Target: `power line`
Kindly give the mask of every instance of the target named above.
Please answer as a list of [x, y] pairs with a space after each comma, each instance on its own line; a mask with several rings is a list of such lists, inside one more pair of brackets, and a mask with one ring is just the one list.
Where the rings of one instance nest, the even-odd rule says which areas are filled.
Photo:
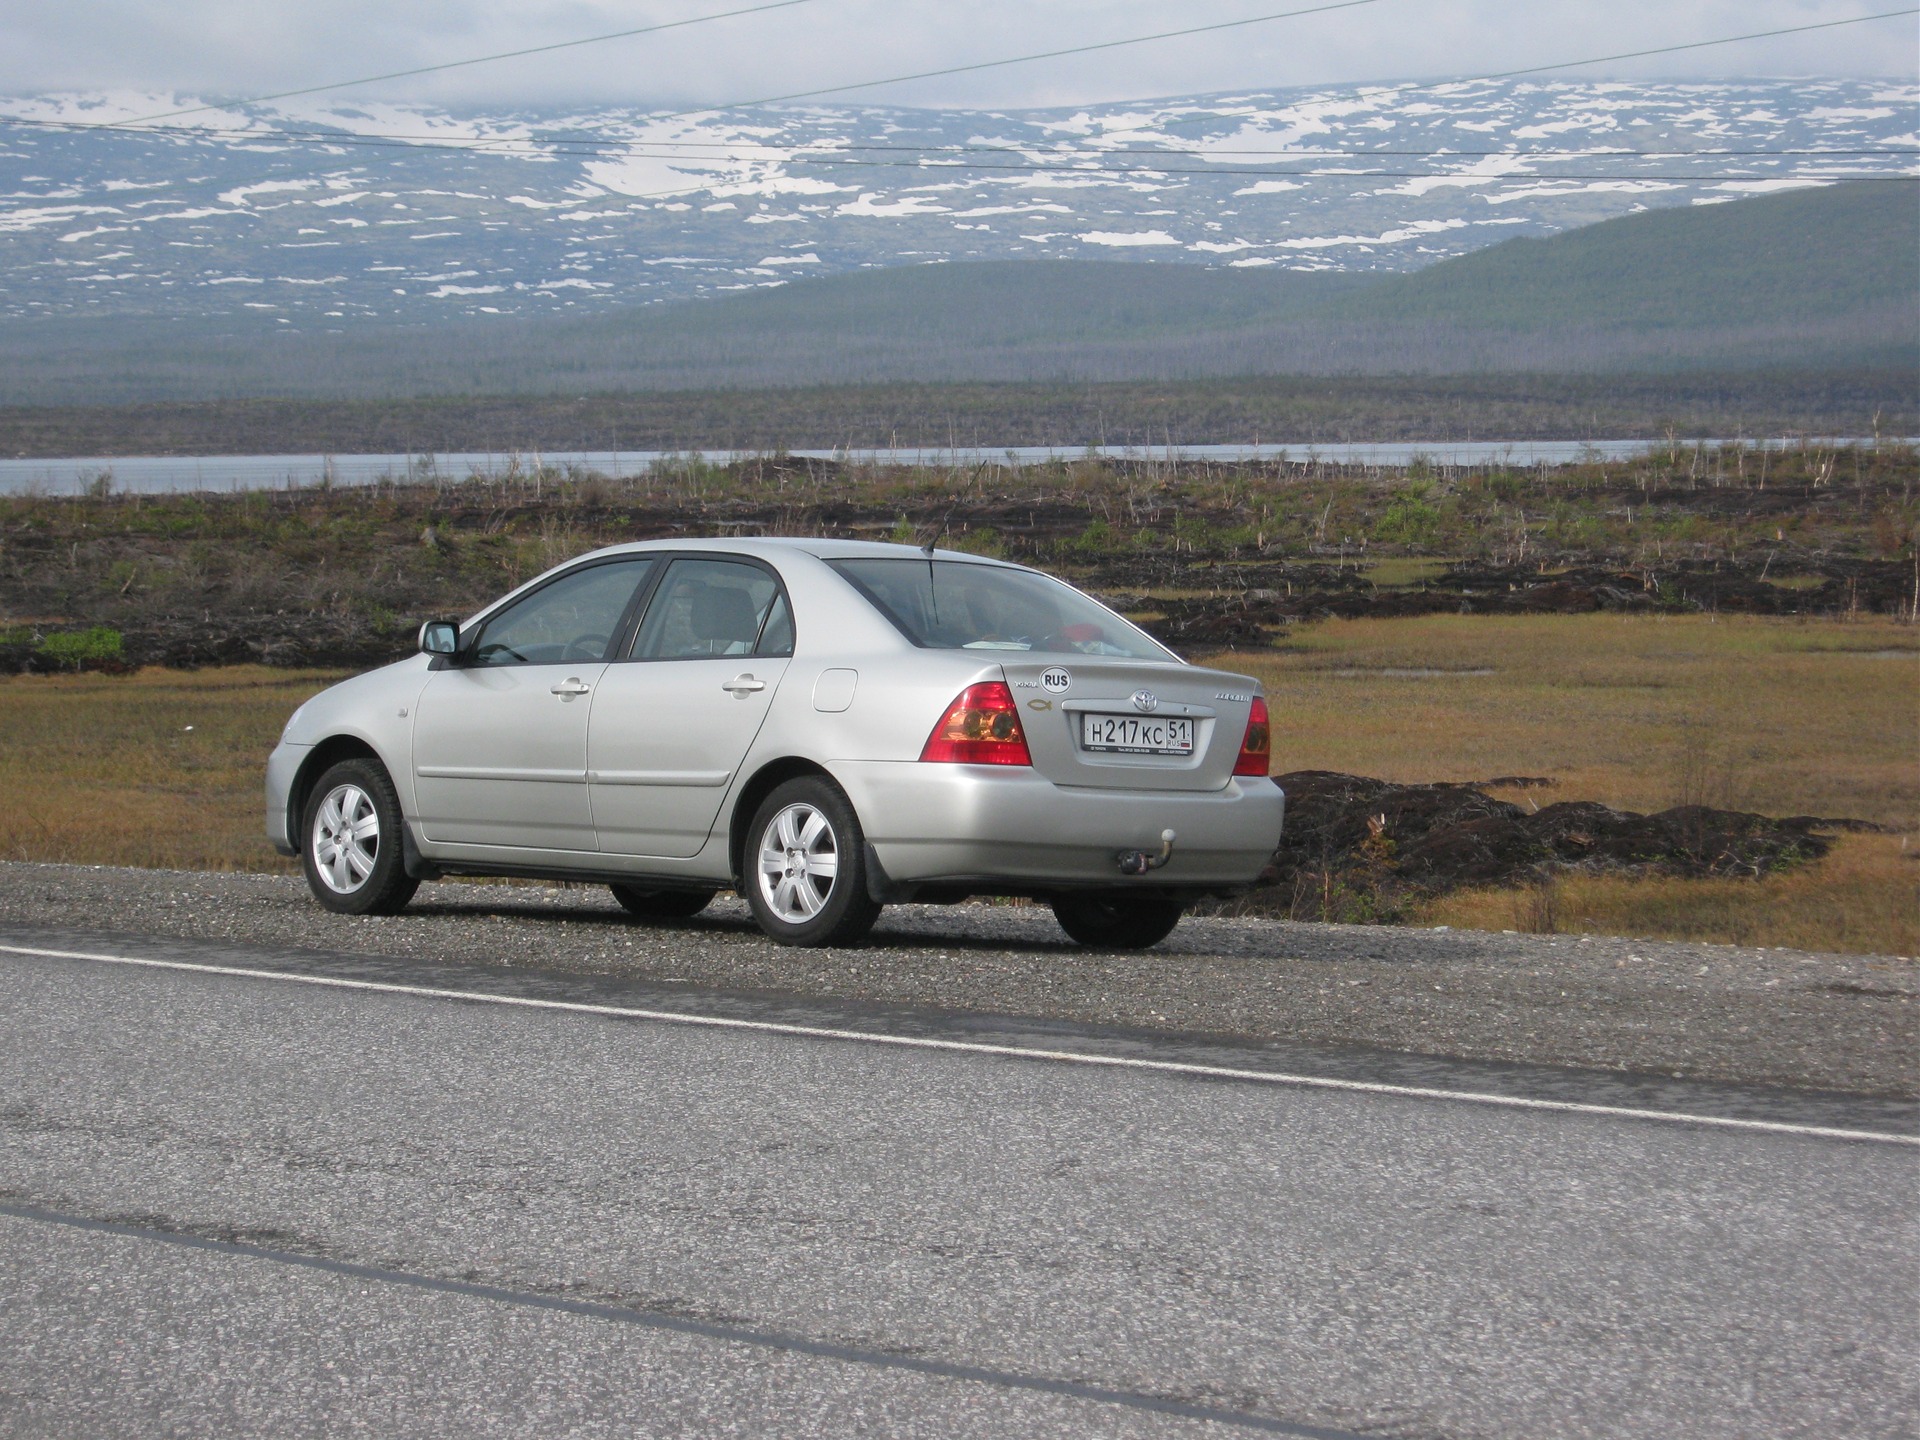
[[[1376, 0], [1341, 0], [1332, 4], [1106, 42], [1097, 43], [886, 78], [656, 114], [649, 118], [669, 119], [841, 93], [1085, 53], [1357, 7]], [[1647, 57], [1920, 14], [1919, 6], [1894, 11], [1610, 55], [1529, 67], [1452, 80], [1379, 87], [1391, 91], [1435, 89], [1627, 59]]]
[[[666, 120], [784, 102], [982, 70], [1050, 58], [1058, 58], [1172, 38], [1357, 7], [1376, 0], [1341, 0], [1337, 3], [1154, 34], [867, 81], [649, 115], [652, 120]], [[1431, 90], [1634, 58], [1641, 58], [1919, 14], [1919, 6], [1894, 11], [1610, 55], [1555, 63], [1435, 82], [1415, 82], [1383, 87], [1357, 87], [1363, 93]], [[1199, 122], [1170, 121], [1174, 125]]]
[[169, 118], [359, 86], [583, 46], [806, 4], [814, 0], [774, 0], [765, 4], [650, 25], [605, 34], [353, 79], [262, 95], [220, 104], [209, 104], [136, 118], [105, 129], [142, 125]]
[[[1374, 4], [1381, 0], [1337, 0], [1316, 6], [1162, 32], [908, 74], [654, 115], [655, 119], [681, 118], [720, 109], [735, 109], [851, 91], [1113, 49]], [[70, 122], [77, 128], [122, 129], [196, 113], [299, 96], [541, 53], [807, 3], [813, 0], [777, 0], [773, 3], [609, 34], [281, 92], [220, 104], [210, 104], [151, 115], [109, 125], [88, 126], [85, 122]]]
[[1425, 90], [1445, 88], [1450, 85], [1511, 78], [1554, 70], [1606, 63], [1633, 58], [1642, 58], [1742, 42], [1841, 27], [1872, 21], [1920, 14], [1920, 6], [1899, 10], [1701, 41], [1677, 44], [1574, 61], [1494, 72], [1465, 79], [1386, 88], [1397, 91], [1406, 89]]
[[1379, 0], [1339, 0], [1311, 7], [1115, 40], [1095, 43], [878, 79], [820, 88], [655, 115], [655, 119], [680, 118], [720, 110], [772, 104], [982, 70], [1089, 53], [1193, 35], [1226, 30], [1373, 4]]
[[[968, 72], [1043, 59], [1091, 52], [1194, 34], [1240, 27], [1310, 14], [1347, 9], [1376, 2], [1376, 0], [1338, 0], [1338, 3], [1195, 27], [1114, 41], [1103, 42], [993, 61], [987, 61], [877, 80], [791, 93], [749, 101], [730, 102], [724, 105], [703, 107], [699, 109], [648, 115], [654, 121], [687, 117], [719, 111], [744, 108], [880, 86], [918, 79]], [[420, 140], [397, 140], [387, 137], [351, 137], [342, 135], [266, 130], [247, 130], [238, 133], [252, 140], [269, 142], [279, 139], [292, 143], [301, 143], [335, 148], [372, 147], [402, 145], [412, 148], [430, 148], [480, 154], [496, 154], [501, 156], [563, 154], [571, 155], [586, 154], [601, 155], [609, 153], [637, 158], [679, 158], [658, 155], [631, 144], [625, 146], [584, 137], [592, 148], [584, 151], [570, 147], [576, 143], [558, 138], [542, 141], [477, 140], [466, 144], [450, 144], [444, 141]], [[1383, 87], [1361, 87], [1361, 94], [1397, 93], [1444, 89], [1456, 86], [1509, 78], [1630, 58], [1640, 58], [1792, 34], [1804, 33], [1885, 19], [1920, 14], [1920, 7], [1909, 7], [1904, 9], [1811, 24], [1693, 42], [1687, 42], [1598, 57], [1558, 62], [1435, 82], [1415, 82]], [[1, 116], [10, 124], [47, 124], [73, 129], [97, 129], [142, 130], [152, 119], [172, 117], [161, 116], [107, 126], [91, 126], [81, 122], [38, 122]], [[1324, 174], [1315, 175], [1311, 172], [1233, 171], [1220, 167], [1208, 167], [1204, 170], [1182, 171], [1155, 171], [1151, 173], [1232, 174], [1236, 173], [1272, 175], [1276, 178], [1338, 178]], [[1053, 167], [1033, 167], [941, 166], [916, 163], [909, 167], [895, 163], [894, 168], [956, 168], [1045, 170], [1050, 173], [1102, 173], [1094, 170]], [[702, 188], [697, 184], [628, 198], [633, 199], [651, 199], [684, 193], [688, 190]], [[1660, 179], [1665, 177], [1646, 175], [1620, 175], [1589, 174], [1571, 178], [1594, 179]], [[1724, 177], [1693, 175], [1673, 178], [1685, 182], [1707, 183], [1717, 178], [1745, 179], [1758, 178], [1751, 175]], [[794, 156], [789, 163], [802, 164], [821, 164], [836, 163], [829, 157]], [[1409, 172], [1404, 178], [1448, 178], [1457, 172]], [[1896, 179], [1904, 177], [1868, 176], [1857, 177], [1824, 175], [1803, 177], [1811, 179], [1891, 178]], [[1202, 123], [1204, 119], [1225, 118], [1216, 114], [1185, 121], [1168, 121], [1169, 126]], [[806, 0], [778, 0], [777, 4], [754, 8], [763, 9], [781, 8], [789, 4], [806, 3]], [[1661, 158], [1671, 158], [1688, 152], [1648, 152]], [[1392, 177], [1394, 172], [1371, 170], [1362, 173], [1380, 177]], [[839, 163], [849, 165], [864, 164], [875, 167], [889, 162], [868, 162], [844, 161]], [[1536, 173], [1530, 176], [1517, 176], [1512, 178], [1545, 179], [1550, 177]], [[594, 43], [589, 39], [540, 49], [562, 48], [566, 44]], [[470, 62], [450, 62], [450, 66], [425, 68], [450, 68], [454, 65], [466, 63], [481, 63], [477, 60]], [[690, 20], [676, 23], [684, 25], [699, 22]], [[727, 156], [732, 163], [747, 163]], [[1515, 152], [1489, 152], [1497, 156]], [[198, 109], [216, 109], [222, 107], [206, 106]], [[197, 113], [193, 111], [180, 111], [173, 114]], [[1124, 173], [1109, 169], [1104, 173]], [[729, 14], [748, 13], [744, 11], [736, 11]], [[516, 144], [519, 149], [507, 148]], [[399, 74], [423, 72], [395, 72]], [[486, 59], [506, 57], [480, 57]], [[666, 26], [648, 28], [672, 28]], [[731, 142], [737, 147], [740, 142]], [[260, 97], [265, 99], [282, 97]], [[1091, 152], [1096, 154], [1112, 152]], [[530, 51], [516, 53], [536, 53]]]
[[[1105, 50], [1379, 3], [1375, 0], [1338, 0], [1334, 3], [1289, 11], [898, 76], [677, 111], [648, 113], [648, 120], [659, 121], [752, 107]], [[1364, 95], [1440, 89], [1634, 58], [1642, 58], [1920, 14], [1919, 6], [1894, 11], [1527, 67], [1439, 81], [1356, 87]], [[767, 4], [583, 39], [262, 96], [229, 103], [250, 104], [527, 55], [808, 3], [812, 0], [777, 0]], [[0, 124], [78, 129], [135, 130], [159, 120], [231, 107], [211, 104], [118, 122], [102, 123], [0, 117]], [[304, 132], [248, 130], [234, 133], [262, 139], [300, 135]], [[1166, 122], [1170, 125], [1189, 125], [1226, 117], [1216, 114]], [[502, 145], [505, 141], [492, 141], [461, 148]], [[595, 137], [574, 135], [593, 144], [606, 144]], [[562, 136], [541, 143], [558, 146]]]

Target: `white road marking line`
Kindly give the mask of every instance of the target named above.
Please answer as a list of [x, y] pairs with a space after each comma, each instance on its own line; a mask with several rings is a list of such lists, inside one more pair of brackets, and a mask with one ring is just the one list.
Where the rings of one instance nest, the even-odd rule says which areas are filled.
[[1603, 1116], [1809, 1137], [1920, 1146], [1920, 1136], [1504, 1095], [1135, 1058], [880, 1033], [597, 1004], [532, 998], [240, 967], [0, 944], [0, 951], [34, 957], [81, 960], [143, 968], [285, 982], [321, 987], [567, 1012], [671, 1024], [1060, 1063], [1418, 1099], [1441, 1100], [1537, 1111]]

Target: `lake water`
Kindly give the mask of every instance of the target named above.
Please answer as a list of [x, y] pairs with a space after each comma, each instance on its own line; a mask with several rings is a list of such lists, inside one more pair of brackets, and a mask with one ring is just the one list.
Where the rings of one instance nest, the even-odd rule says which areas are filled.
[[[470, 478], [495, 479], [535, 465], [575, 467], [617, 477], [638, 475], [689, 458], [681, 451], [582, 451], [527, 453], [382, 454], [92, 457], [0, 460], [0, 493], [78, 494], [108, 475], [115, 492], [155, 493], [306, 488], [320, 485], [359, 486], [384, 481], [456, 483]], [[1605, 459], [1628, 459], [1665, 447], [1665, 442], [1638, 439], [1583, 441], [1400, 442], [1314, 445], [1199, 445], [1141, 448], [1114, 446], [1046, 446], [789, 451], [793, 456], [837, 460], [858, 464], [968, 467], [981, 464], [1030, 465], [1093, 455], [1138, 461], [1279, 459], [1398, 467], [1423, 457], [1434, 465], [1542, 467]], [[1803, 445], [1870, 444], [1868, 440], [1794, 438], [1789, 440], [1688, 442], [1687, 448], [1737, 443], [1779, 449]], [[766, 451], [700, 451], [703, 459], [720, 464]]]

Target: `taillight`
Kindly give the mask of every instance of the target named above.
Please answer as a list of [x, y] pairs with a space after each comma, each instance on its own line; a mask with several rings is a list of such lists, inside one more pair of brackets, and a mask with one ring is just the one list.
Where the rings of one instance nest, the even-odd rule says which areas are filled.
[[1269, 777], [1271, 760], [1271, 735], [1268, 708], [1263, 697], [1255, 697], [1252, 702], [1248, 723], [1242, 745], [1232, 773], [1237, 776]]
[[993, 681], [970, 685], [952, 704], [929, 736], [920, 757], [920, 761], [1028, 766], [1032, 763], [1013, 698], [1005, 682]]

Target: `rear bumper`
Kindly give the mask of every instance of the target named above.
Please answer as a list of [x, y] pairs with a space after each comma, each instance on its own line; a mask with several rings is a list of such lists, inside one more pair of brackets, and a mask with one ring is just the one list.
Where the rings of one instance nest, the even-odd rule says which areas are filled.
[[[1213, 792], [1132, 791], [1055, 785], [1026, 768], [890, 762], [841, 762], [830, 767], [853, 803], [869, 843], [891, 881], [901, 884], [940, 882], [983, 886], [999, 881], [1021, 888], [1112, 886], [1212, 890], [1252, 885], [1279, 845], [1286, 796], [1272, 781], [1240, 778]], [[1177, 834], [1171, 862], [1141, 877], [1124, 876], [1116, 858], [1124, 850], [1158, 853], [1165, 828]]]

